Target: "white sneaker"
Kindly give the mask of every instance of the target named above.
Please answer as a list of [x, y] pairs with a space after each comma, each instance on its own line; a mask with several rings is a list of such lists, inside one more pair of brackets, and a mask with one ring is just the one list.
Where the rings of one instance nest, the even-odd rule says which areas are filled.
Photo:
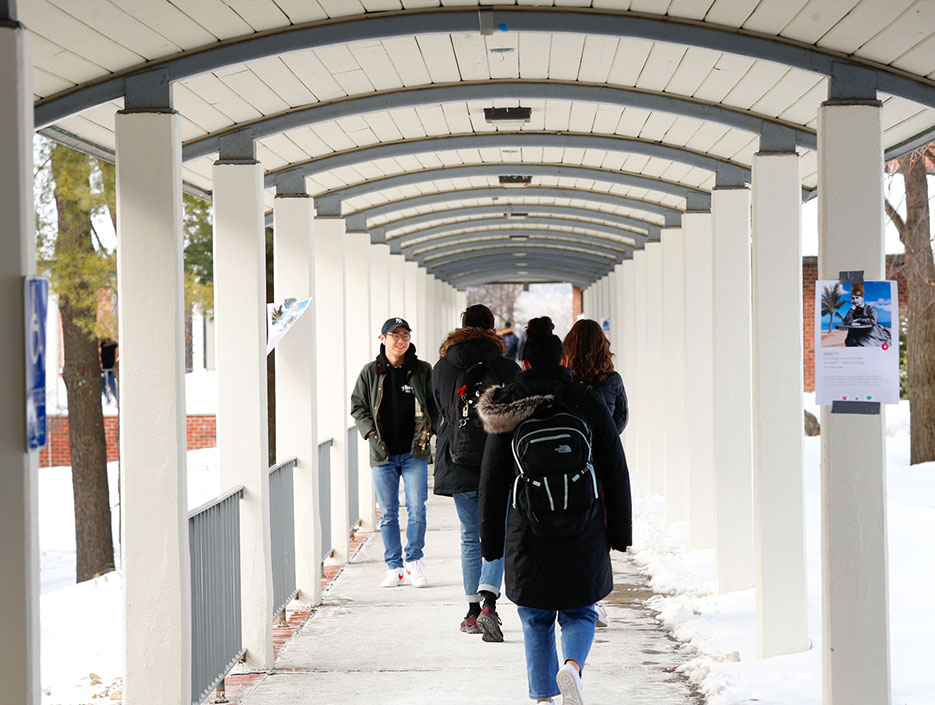
[[413, 587], [420, 588], [427, 586], [428, 582], [422, 570], [421, 561], [419, 560], [418, 560], [405, 564], [405, 571], [410, 583]]
[[597, 613], [596, 627], [600, 627], [605, 628], [609, 626], [609, 621], [607, 611], [604, 605], [601, 601], [594, 603], [594, 608]]
[[394, 587], [402, 584], [404, 573], [402, 568], [389, 568], [381, 584], [381, 587]]
[[584, 705], [581, 679], [578, 670], [573, 664], [568, 663], [558, 670], [556, 681], [562, 696], [562, 705]]

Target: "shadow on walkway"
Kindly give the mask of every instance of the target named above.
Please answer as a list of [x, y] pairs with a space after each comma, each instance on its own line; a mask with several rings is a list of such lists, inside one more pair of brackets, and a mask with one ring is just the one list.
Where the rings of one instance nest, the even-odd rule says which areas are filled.
[[[380, 537], [373, 533], [324, 594], [323, 602], [282, 649], [274, 669], [241, 698], [243, 705], [281, 705], [295, 703], [350, 705], [399, 705], [417, 703], [464, 705], [528, 703], [522, 634], [515, 606], [504, 599], [497, 607], [503, 621], [504, 643], [485, 643], [479, 635], [462, 634], [458, 627], [466, 609], [461, 582], [458, 520], [451, 498], [430, 496], [424, 567], [431, 585], [420, 590], [411, 587], [379, 588], [385, 570]], [[643, 602], [653, 594], [626, 555], [614, 553], [615, 589], [606, 601], [611, 623], [608, 629], [599, 629], [584, 672], [586, 704], [695, 705], [703, 701], [676, 668], [689, 657], [659, 626]]]

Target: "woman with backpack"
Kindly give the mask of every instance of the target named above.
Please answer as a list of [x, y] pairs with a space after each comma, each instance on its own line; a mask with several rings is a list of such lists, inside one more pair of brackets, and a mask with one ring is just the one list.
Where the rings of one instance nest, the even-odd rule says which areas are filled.
[[628, 400], [621, 375], [615, 371], [609, 341], [598, 323], [590, 319], [581, 319], [574, 324], [564, 339], [563, 344], [569, 367], [575, 381], [589, 386], [604, 403], [614, 420], [618, 433], [622, 433], [628, 422]]
[[[506, 594], [517, 606], [523, 628], [530, 699], [546, 704], [561, 693], [563, 705], [583, 705], [581, 676], [594, 636], [597, 614], [592, 605], [610, 593], [614, 584], [609, 549], [624, 551], [632, 541], [630, 489], [626, 462], [615, 426], [604, 405], [589, 388], [573, 382], [561, 340], [552, 332], [554, 327], [548, 316], [529, 321], [522, 357], [525, 371], [505, 387], [490, 389], [482, 395], [478, 410], [488, 436], [480, 477], [481, 548], [484, 559], [495, 560], [505, 554]], [[560, 624], [563, 664], [559, 668], [554, 625], [556, 618]], [[503, 513], [510, 506], [504, 542]]]
[[[434, 470], [434, 494], [453, 497], [461, 526], [461, 558], [463, 583], [469, 608], [460, 626], [462, 633], [483, 634], [483, 642], [503, 642], [501, 620], [496, 611], [503, 573], [503, 560], [487, 561], [482, 559], [479, 535], [478, 489], [481, 462], [487, 437], [477, 416], [476, 405], [481, 392], [491, 385], [509, 382], [521, 371], [516, 363], [504, 357], [506, 342], [496, 334], [493, 314], [485, 305], [477, 304], [468, 307], [461, 315], [462, 327], [450, 333], [440, 348], [438, 361], [433, 369], [433, 395], [442, 414], [442, 423], [437, 436], [437, 449]], [[505, 521], [505, 510], [500, 521]]]

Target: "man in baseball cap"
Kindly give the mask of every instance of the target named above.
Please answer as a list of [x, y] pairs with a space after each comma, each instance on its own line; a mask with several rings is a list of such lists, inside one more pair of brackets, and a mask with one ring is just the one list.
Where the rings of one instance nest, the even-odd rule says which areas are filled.
[[[351, 397], [351, 413], [363, 438], [368, 441], [376, 495], [381, 512], [380, 530], [384, 545], [384, 557], [388, 570], [381, 586], [392, 587], [402, 584], [405, 577], [413, 587], [423, 587], [428, 584], [421, 565], [426, 530], [425, 507], [428, 492], [427, 463], [431, 461], [430, 437], [438, 428], [440, 417], [431, 389], [432, 365], [417, 358], [415, 346], [411, 344], [411, 328], [405, 319], [391, 316], [383, 325], [379, 336], [380, 350], [375, 360], [365, 365], [361, 371]], [[408, 521], [406, 533], [407, 542], [404, 556], [400, 538], [398, 493], [400, 477], [404, 483]]]

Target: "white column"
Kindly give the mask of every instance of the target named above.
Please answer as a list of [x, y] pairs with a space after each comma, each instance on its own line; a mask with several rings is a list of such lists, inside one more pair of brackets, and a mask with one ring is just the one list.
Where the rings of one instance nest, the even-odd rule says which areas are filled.
[[713, 407], [713, 363], [712, 217], [710, 212], [687, 212], [683, 217], [684, 245], [684, 333], [686, 344], [686, 353], [684, 361], [685, 389], [685, 454], [690, 460], [688, 469], [689, 505], [688, 522], [690, 547], [694, 550], [712, 548], [715, 543], [715, 519], [713, 445], [714, 428]]
[[661, 381], [664, 374], [663, 355], [662, 261], [660, 242], [650, 242], [645, 245], [646, 283], [646, 356], [647, 386], [643, 401], [647, 422], [647, 442], [645, 462], [650, 491], [656, 494], [665, 495], [665, 466], [666, 458], [665, 435], [665, 400]]
[[330, 456], [331, 528], [331, 541], [337, 563], [345, 563], [348, 557], [349, 541], [347, 444], [346, 437], [350, 390], [346, 388], [345, 321], [345, 221], [341, 218], [317, 217], [314, 228], [316, 312], [318, 330], [326, 334], [317, 336], [318, 418], [319, 443], [328, 439], [333, 439]]
[[[346, 307], [346, 389], [348, 397], [353, 389], [361, 368], [372, 359], [374, 351], [372, 329], [370, 322], [370, 238], [367, 233], [353, 232], [345, 234], [345, 285]], [[369, 512], [368, 508], [374, 503], [374, 497], [371, 468], [369, 462], [369, 444], [360, 437], [353, 420], [348, 413], [345, 425], [345, 434], [348, 444], [356, 444], [356, 467], [349, 467], [348, 472], [357, 475], [357, 497], [351, 500], [357, 503], [359, 516], [349, 516], [349, 523], [354, 523]]]
[[802, 469], [803, 427], [803, 358], [801, 207], [799, 160], [793, 145], [790, 152], [762, 152], [755, 155], [752, 166], [753, 200], [753, 368], [755, 573], [758, 626], [758, 652], [761, 658], [808, 649], [804, 497]]
[[[367, 363], [374, 358], [379, 346], [378, 338], [382, 324], [390, 315], [389, 301], [390, 281], [390, 255], [389, 246], [383, 243], [374, 243], [369, 246], [369, 274], [370, 314], [367, 332]], [[360, 488], [360, 505], [362, 529], [368, 531], [376, 531], [376, 505], [369, 459], [369, 443], [362, 441], [362, 447], [358, 452], [361, 463]], [[363, 365], [352, 370], [355, 383]], [[370, 499], [365, 501], [364, 492], [369, 492]]]
[[455, 292], [455, 304], [456, 302], [454, 313], [452, 317], [453, 323], [453, 327], [458, 327], [460, 319], [460, 313], [464, 311], [467, 305], [467, 295], [465, 291], [457, 290]]
[[59, 352], [61, 348], [59, 303], [59, 297], [50, 289], [48, 301], [47, 317], [45, 322], [46, 340], [46, 413], [51, 414], [56, 412], [59, 408], [58, 387], [59, 367]]
[[201, 372], [205, 370], [205, 320], [202, 314], [196, 309], [192, 311], [192, 330], [193, 372]]
[[[418, 330], [422, 334], [420, 323], [418, 316], [418, 301], [417, 303], [418, 289], [419, 267], [415, 262], [404, 260], [404, 292], [403, 317], [407, 320], [414, 330]], [[426, 341], [422, 340], [422, 347], [425, 347]], [[420, 334], [419, 338], [422, 339]]]
[[266, 279], [262, 165], [255, 161], [244, 160], [239, 163], [217, 161], [213, 172], [214, 236], [214, 278], [218, 401], [217, 438], [222, 492], [243, 484], [245, 493], [240, 503], [242, 614], [242, 631], [247, 665], [257, 669], [271, 668], [274, 660], [271, 619], [273, 604], [270, 531], [266, 340]]
[[191, 620], [186, 451], [182, 243], [181, 144], [177, 113], [135, 112], [116, 115], [116, 157], [118, 316], [120, 332], [120, 453], [122, 469], [121, 504], [123, 509], [122, 552], [124, 618], [124, 702], [155, 702], [174, 705], [191, 699]]
[[662, 231], [662, 266], [663, 272], [662, 301], [663, 351], [665, 371], [660, 381], [665, 399], [665, 478], [666, 518], [668, 522], [686, 521], [688, 517], [688, 475], [685, 451], [685, 399], [686, 389], [684, 371], [685, 349], [684, 324], [684, 234], [682, 228], [669, 227]]
[[[38, 705], [41, 701], [39, 670], [39, 584], [37, 454], [26, 452], [26, 409], [24, 286], [23, 277], [35, 274], [35, 223], [33, 207], [33, 109], [31, 39], [24, 26], [0, 24], [0, 108], [0, 124], [4, 125], [6, 137], [0, 143], [0, 219], [3, 225], [0, 240], [0, 330], [6, 331], [0, 342], [0, 356], [6, 372], [0, 382], [0, 503], [0, 534], [3, 548], [0, 557], [0, 598], [4, 607], [0, 612], [0, 631], [5, 643], [4, 657], [0, 662], [0, 682], [8, 702]], [[56, 384], [54, 377], [47, 379], [47, 384]], [[173, 664], [178, 667], [178, 653]]]
[[[884, 705], [890, 702], [885, 489], [885, 415], [831, 414], [828, 407], [822, 408], [822, 554], [823, 684], [825, 705]], [[849, 104], [845, 101], [824, 104], [819, 110], [819, 278], [837, 280], [841, 271], [863, 270], [866, 280], [885, 279], [883, 236], [881, 104], [877, 103]]]
[[633, 357], [634, 373], [632, 383], [628, 389], [630, 400], [630, 409], [634, 452], [630, 462], [632, 475], [648, 485], [649, 475], [646, 467], [648, 452], [648, 410], [644, 400], [644, 390], [649, 383], [648, 354], [646, 292], [646, 250], [635, 250], [633, 264], [634, 279], [633, 288], [633, 304], [634, 336]]
[[716, 583], [718, 593], [753, 587], [752, 443], [751, 298], [750, 193], [747, 187], [716, 187], [712, 195], [713, 239], [713, 272], [714, 448], [716, 526]]
[[404, 314], [405, 308], [405, 261], [402, 255], [398, 254], [390, 254], [388, 265], [389, 277], [389, 306], [390, 312], [387, 318], [391, 316], [397, 316], [405, 318]]
[[[618, 306], [621, 331], [618, 336], [618, 357], [615, 363], [617, 370], [622, 376], [631, 409], [635, 374], [634, 358], [636, 340], [635, 329], [635, 288], [634, 283], [635, 275], [633, 259], [627, 259], [620, 266], [618, 282]], [[630, 430], [633, 420], [632, 415], [624, 434], [624, 440], [628, 462], [633, 462], [634, 433]]]
[[[292, 328], [275, 349], [276, 363], [276, 449], [280, 459], [296, 456], [297, 462], [293, 475], [296, 563], [298, 598], [313, 606], [321, 602], [321, 520], [319, 508], [318, 455], [316, 352], [317, 329], [313, 306]], [[315, 271], [312, 237], [313, 217], [311, 197], [296, 194], [287, 196], [277, 196], [274, 202], [274, 251], [275, 301], [280, 302], [287, 298], [304, 299], [315, 294], [314, 276]]]

